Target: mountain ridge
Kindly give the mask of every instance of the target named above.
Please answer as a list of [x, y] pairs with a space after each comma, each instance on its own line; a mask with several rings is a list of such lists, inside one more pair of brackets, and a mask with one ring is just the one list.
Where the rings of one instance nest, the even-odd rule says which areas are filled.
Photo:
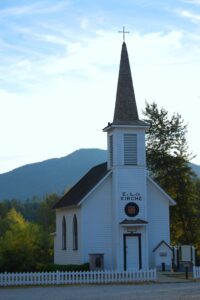
[[[6, 173], [0, 174], [0, 201], [14, 199], [22, 201], [35, 197], [42, 198], [48, 194], [55, 193], [60, 196], [68, 189], [72, 186], [87, 172], [94, 166], [106, 161], [107, 159], [107, 152], [108, 151], [96, 148], [92, 148], [88, 149], [80, 149], [75, 151], [64, 157], [48, 159], [41, 162], [33, 163], [22, 166]], [[189, 164], [200, 178], [200, 166], [192, 163]]]
[[73, 152], [66, 156], [59, 158], [54, 158], [35, 163], [28, 164], [17, 168], [11, 171], [1, 174], [0, 175], [0, 201], [7, 199], [25, 200], [29, 198], [36, 197], [42, 198], [47, 194], [56, 193], [59, 195], [63, 194], [65, 190], [71, 187], [76, 182], [91, 168], [96, 164], [106, 161], [107, 155], [107, 150], [95, 149], [80, 149]]

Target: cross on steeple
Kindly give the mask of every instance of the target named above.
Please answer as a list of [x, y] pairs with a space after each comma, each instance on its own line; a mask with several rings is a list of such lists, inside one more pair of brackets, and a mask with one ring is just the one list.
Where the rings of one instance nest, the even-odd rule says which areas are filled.
[[125, 42], [125, 34], [127, 33], [131, 33], [127, 31], [125, 31], [125, 26], [123, 26], [123, 31], [119, 31], [119, 33], [123, 33], [123, 42]]

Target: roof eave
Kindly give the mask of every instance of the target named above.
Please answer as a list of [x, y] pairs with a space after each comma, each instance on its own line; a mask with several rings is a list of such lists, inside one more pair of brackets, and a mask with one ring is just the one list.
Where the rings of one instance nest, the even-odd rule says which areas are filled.
[[148, 124], [144, 125], [127, 125], [129, 124], [118, 125], [111, 123], [113, 124], [110, 124], [104, 128], [103, 127], [103, 132], [107, 132], [115, 128], [130, 128], [145, 129], [145, 130], [149, 129], [150, 126]]
[[70, 205], [65, 205], [57, 207], [53, 207], [52, 210], [58, 210], [56, 211], [62, 210], [66, 208], [69, 208], [67, 209], [71, 208], [72, 209], [77, 208], [77, 204], [68, 204]]
[[95, 191], [98, 186], [102, 184], [102, 183], [112, 172], [112, 170], [111, 170], [107, 173], [106, 173], [104, 177], [90, 190], [77, 204], [78, 208], [86, 199], [86, 198], [90, 196], [90, 194], [91, 194]]
[[158, 249], [159, 249], [159, 247], [163, 244], [165, 244], [172, 252], [172, 248], [167, 242], [166, 244], [165, 240], [163, 240], [151, 251], [154, 252]]
[[162, 189], [151, 177], [147, 175], [148, 180], [155, 186], [156, 186], [161, 193], [167, 198], [170, 204], [170, 206], [175, 206], [176, 204], [176, 202]]

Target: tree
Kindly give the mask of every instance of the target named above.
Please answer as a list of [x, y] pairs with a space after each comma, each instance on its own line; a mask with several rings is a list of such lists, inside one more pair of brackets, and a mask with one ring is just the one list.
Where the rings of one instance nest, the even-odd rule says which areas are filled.
[[174, 164], [179, 167], [184, 167], [186, 171], [191, 171], [191, 169], [188, 165], [188, 161], [191, 159], [191, 155], [188, 152], [188, 145], [186, 139], [187, 127], [179, 114], [173, 114], [170, 120], [168, 113], [164, 108], [158, 109], [157, 105], [154, 101], [152, 104], [146, 103], [145, 111], [143, 113], [145, 117], [145, 121], [149, 123], [150, 125], [149, 129], [146, 134], [147, 150], [147, 161], [148, 167], [152, 174], [155, 179], [158, 178], [160, 181], [164, 175], [170, 172], [171, 168], [174, 168]]
[[187, 162], [193, 157], [188, 152], [188, 146], [186, 138], [187, 127], [179, 114], [173, 114], [171, 118], [168, 116], [168, 112], [163, 108], [159, 110], [156, 103], [154, 102], [151, 104], [146, 103], [145, 111], [143, 113], [145, 117], [145, 121], [149, 123], [150, 126], [146, 136], [147, 148], [147, 166], [151, 175], [160, 185], [177, 203], [177, 205], [171, 209], [171, 225], [172, 241], [175, 243], [193, 243], [198, 240], [196, 238], [197, 230], [197, 224], [199, 224], [199, 219], [197, 219], [197, 190], [194, 183], [195, 175]]
[[49, 235], [42, 230], [38, 224], [31, 223], [25, 220], [22, 215], [13, 208], [8, 212], [7, 216], [1, 220], [0, 228], [2, 224], [4, 224], [1, 237], [0, 238], [0, 271], [33, 271], [36, 267], [36, 263], [43, 263], [51, 261], [50, 245], [50, 239]]
[[58, 201], [59, 197], [58, 195], [54, 194], [49, 194], [51, 195], [47, 195], [40, 203], [37, 214], [37, 223], [41, 225], [46, 232], [51, 233], [55, 231], [55, 210], [52, 210], [53, 205]]

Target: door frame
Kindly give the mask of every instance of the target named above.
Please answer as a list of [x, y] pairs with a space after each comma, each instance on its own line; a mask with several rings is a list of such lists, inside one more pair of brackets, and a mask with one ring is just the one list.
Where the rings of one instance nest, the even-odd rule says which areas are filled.
[[127, 233], [129, 234], [124, 234], [123, 236], [123, 240], [124, 256], [124, 268], [125, 272], [127, 268], [127, 264], [126, 249], [127, 246], [125, 245], [127, 244], [126, 242], [126, 238], [129, 237], [138, 237], [138, 244], [139, 250], [138, 248], [139, 254], [139, 269], [142, 269], [142, 262], [141, 247], [141, 234], [139, 233], [134, 234], [132, 233]]

